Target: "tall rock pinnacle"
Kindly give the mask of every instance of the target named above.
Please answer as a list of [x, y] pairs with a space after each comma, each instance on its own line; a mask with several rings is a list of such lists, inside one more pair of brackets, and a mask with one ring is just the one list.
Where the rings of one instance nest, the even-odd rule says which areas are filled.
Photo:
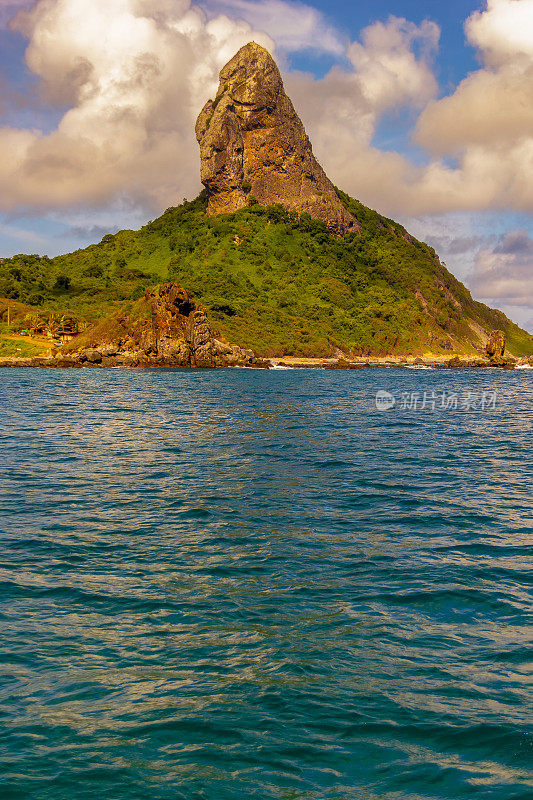
[[213, 214], [232, 212], [248, 205], [249, 197], [254, 196], [261, 205], [280, 203], [290, 210], [309, 213], [312, 217], [326, 222], [331, 231], [338, 234], [361, 229], [358, 221], [346, 211], [336, 194], [333, 185], [315, 158], [303, 125], [285, 91], [277, 65], [264, 48], [253, 42], [241, 48], [220, 73], [220, 84], [215, 99], [207, 102], [200, 114], [195, 128], [201, 155], [201, 179], [208, 192], [208, 213]]

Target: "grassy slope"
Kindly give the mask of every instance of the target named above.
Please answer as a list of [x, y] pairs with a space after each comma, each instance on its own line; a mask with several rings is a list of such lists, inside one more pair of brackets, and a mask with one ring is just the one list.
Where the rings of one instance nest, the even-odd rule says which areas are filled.
[[364, 353], [447, 351], [451, 348], [473, 353], [473, 335], [466, 318], [486, 330], [502, 327], [507, 333], [509, 349], [516, 354], [533, 354], [533, 339], [500, 313], [472, 300], [469, 291], [442, 266], [432, 248], [411, 238], [401, 227], [340, 193], [341, 199], [363, 224], [364, 233], [336, 240], [328, 235], [324, 225], [303, 215], [299, 219], [279, 207], [252, 206], [232, 215], [207, 217], [202, 199], [169, 210], [139, 231], [124, 231], [104, 237], [100, 244], [52, 259], [24, 255], [0, 261], [0, 295], [93, 323], [123, 306], [132, 308], [148, 286], [170, 279], [180, 283], [209, 308], [213, 326], [230, 340], [263, 354], [326, 355], [335, 346]]
[[[20, 335], [18, 331], [28, 328], [25, 318], [34, 316], [41, 309], [33, 309], [26, 305], [13, 300], [6, 300], [0, 299], [0, 358], [29, 357], [48, 354], [52, 343], [43, 336]], [[9, 325], [7, 309], [9, 304], [9, 311]]]
[[50, 345], [30, 338], [26, 340], [22, 337], [18, 337], [4, 336], [0, 331], [0, 358], [27, 357], [31, 357], [43, 355], [47, 355], [50, 350]]

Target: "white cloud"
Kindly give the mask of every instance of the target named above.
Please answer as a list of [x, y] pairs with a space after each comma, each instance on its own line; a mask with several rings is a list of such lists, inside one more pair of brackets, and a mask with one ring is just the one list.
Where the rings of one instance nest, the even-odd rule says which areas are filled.
[[[41, 0], [31, 12], [18, 15], [14, 26], [30, 39], [26, 57], [29, 68], [40, 77], [46, 96], [70, 107], [55, 130], [45, 137], [37, 131], [0, 129], [0, 146], [9, 155], [0, 165], [0, 204], [4, 209], [106, 204], [122, 196], [147, 207], [160, 208], [198, 190], [199, 157], [193, 132], [196, 115], [207, 98], [215, 93], [220, 69], [242, 44], [253, 39], [273, 50], [272, 40], [245, 21], [219, 14], [210, 18], [187, 0]], [[334, 69], [322, 82], [298, 74], [287, 80], [290, 93], [293, 87], [316, 140], [337, 156], [325, 165], [339, 168], [344, 177], [350, 177], [344, 166], [348, 154], [363, 141], [368, 148], [380, 114], [399, 105], [419, 106], [435, 94], [436, 84], [427, 60], [438, 42], [438, 28], [432, 22], [418, 26], [392, 17], [386, 24], [378, 23], [363, 31], [361, 43], [348, 44], [345, 55], [353, 70]], [[228, 0], [225, 5], [275, 32], [275, 24], [279, 26], [278, 38], [284, 46], [298, 50], [320, 40], [322, 49], [338, 52], [342, 44], [318, 12], [302, 4], [270, 0], [253, 4], [245, 0]], [[387, 172], [390, 159], [397, 161], [396, 169], [403, 169], [402, 158], [390, 155], [376, 169]], [[369, 161], [379, 162], [379, 151], [369, 151]], [[414, 56], [413, 47], [421, 49], [421, 56]]]
[[[0, 127], [0, 209], [30, 213], [45, 208], [52, 221], [70, 224], [75, 232], [91, 226], [110, 228], [116, 222], [137, 227], [145, 217], [196, 193], [200, 187], [198, 150], [193, 126], [202, 104], [216, 91], [219, 70], [243, 44], [254, 39], [281, 56], [310, 48], [343, 58], [323, 79], [293, 71], [285, 75], [286, 88], [307, 128], [317, 156], [334, 182], [367, 204], [401, 220], [418, 237], [428, 240], [476, 295], [527, 323], [533, 312], [533, 244], [523, 230], [499, 238], [484, 231], [480, 212], [487, 209], [533, 210], [533, 0], [490, 0], [486, 10], [473, 14], [464, 26], [471, 44], [478, 50], [482, 66], [464, 79], [450, 95], [439, 100], [431, 63], [439, 41], [439, 26], [427, 21], [418, 26], [394, 17], [363, 29], [357, 42], [347, 42], [317, 10], [300, 3], [277, 0], [205, 0], [208, 15], [188, 0], [39, 0], [29, 13], [18, 14], [16, 28], [28, 38], [27, 63], [40, 80], [44, 97], [69, 109], [51, 134]], [[415, 137], [427, 156], [425, 165], [417, 166], [400, 153], [381, 151], [372, 144], [382, 116], [403, 107], [420, 113]], [[0, 0], [0, 26], [19, 9], [32, 7], [32, 0]], [[0, 235], [25, 238], [29, 246], [46, 246], [19, 228], [0, 226]]]
[[[334, 181], [356, 197], [390, 215], [415, 215], [502, 208], [522, 210], [533, 209], [533, 27], [529, 25], [533, 0], [490, 0], [486, 11], [474, 13], [465, 25], [471, 44], [478, 49], [485, 65], [470, 75], [447, 97], [435, 101], [437, 89], [431, 61], [438, 45], [439, 27], [428, 20], [419, 25], [393, 17], [362, 30], [359, 42], [346, 43], [317, 10], [301, 3], [278, 0], [205, 0], [210, 16], [186, 0], [40, 0], [32, 11], [18, 16], [16, 25], [29, 39], [27, 63], [40, 80], [47, 97], [70, 108], [50, 135], [30, 130], [0, 129], [0, 209], [102, 206], [120, 200], [154, 211], [196, 192], [199, 186], [199, 157], [193, 131], [196, 116], [204, 101], [216, 91], [219, 70], [244, 43], [254, 39], [273, 51], [275, 45], [285, 52], [314, 47], [344, 57], [344, 67], [335, 66], [323, 79], [295, 72], [286, 74], [286, 87], [304, 121], [318, 157]], [[403, 108], [422, 109], [415, 134], [427, 157], [420, 167], [399, 153], [382, 151], [372, 144], [382, 115]], [[453, 167], [447, 158], [458, 159]]]
[[3, 209], [69, 206], [77, 204], [103, 204], [121, 196], [157, 210], [199, 189], [199, 162], [193, 124], [204, 101], [216, 91], [219, 70], [242, 45], [253, 39], [272, 49], [271, 39], [243, 22], [235, 22], [222, 14], [210, 20], [187, 0], [41, 0], [32, 11], [18, 15], [14, 26], [31, 40], [26, 55], [29, 68], [41, 78], [43, 85], [54, 100], [71, 106], [51, 135], [42, 135], [37, 131], [0, 128], [0, 205]]
[[465, 28], [469, 42], [478, 49], [485, 66], [465, 78], [450, 96], [429, 103], [420, 116], [416, 130], [416, 141], [436, 157], [454, 156], [459, 158], [459, 168], [453, 171], [436, 168], [444, 189], [450, 192], [450, 202], [457, 208], [510, 208], [518, 210], [533, 210], [533, 0], [489, 0], [485, 12], [476, 12], [466, 21]]
[[[316, 152], [331, 178], [340, 186], [369, 203], [388, 211], [397, 201], [403, 212], [406, 198], [398, 195], [399, 184], [415, 180], [416, 171], [402, 156], [395, 153], [384, 153], [372, 147], [371, 143], [379, 120], [383, 113], [403, 107], [420, 107], [437, 92], [437, 85], [430, 67], [430, 60], [439, 38], [439, 28], [432, 23], [423, 23], [419, 27], [402, 19], [392, 17], [385, 23], [376, 23], [362, 31], [361, 43], [352, 42], [346, 53], [354, 69], [348, 71], [335, 67], [320, 81], [309, 75], [293, 73], [286, 76], [287, 88], [308, 130]], [[416, 46], [420, 51], [418, 58], [413, 51]]]
[[495, 72], [491, 70], [479, 70], [463, 80], [453, 95], [428, 105], [418, 121], [417, 141], [435, 155], [460, 154], [472, 146], [482, 147], [488, 150], [497, 149], [510, 143], [514, 145], [533, 136], [533, 63], [521, 69], [507, 67]]
[[479, 251], [470, 280], [471, 285], [477, 295], [493, 303], [533, 308], [533, 240], [525, 230], [513, 230], [500, 237], [496, 245], [491, 248], [485, 248]]
[[343, 36], [333, 27], [317, 9], [303, 3], [284, 0], [263, 0], [259, 3], [252, 0], [205, 0], [205, 8], [211, 12], [223, 12], [234, 18], [244, 19], [254, 28], [266, 32], [275, 42], [278, 51], [293, 52], [307, 49], [340, 55], [344, 54], [346, 43]]
[[[341, 75], [337, 69], [318, 82], [310, 78], [294, 81], [297, 102], [319, 157], [332, 179], [352, 194], [390, 215], [502, 209], [529, 211], [533, 208], [533, 27], [530, 23], [533, 0], [492, 0], [485, 12], [476, 12], [465, 24], [471, 43], [479, 49], [488, 65], [468, 76], [450, 96], [433, 101], [435, 84], [427, 58], [438, 41], [438, 29], [430, 22], [417, 27], [403, 20], [390, 19], [386, 25], [375, 24], [362, 33], [362, 43], [352, 45], [354, 72]], [[428, 156], [426, 165], [418, 166], [399, 153], [384, 152], [371, 145], [382, 112], [418, 103], [423, 109], [416, 128], [416, 139]], [[321, 103], [313, 104], [313, 96], [325, 99], [323, 114]]]
[[482, 12], [476, 11], [470, 16], [465, 25], [465, 29], [469, 41], [481, 51], [484, 62], [488, 65], [497, 67], [524, 57], [530, 61], [533, 57], [533, 0], [488, 0], [486, 10]]
[[[425, 20], [419, 27], [403, 19], [391, 17], [386, 24], [378, 22], [366, 28], [362, 33], [362, 44], [355, 42], [350, 45], [347, 54], [354, 68], [357, 81], [366, 97], [376, 112], [408, 104], [422, 106], [437, 93], [437, 83], [427, 62], [438, 45], [440, 30], [435, 23]], [[418, 59], [412, 49], [415, 44], [421, 44], [424, 55]]]
[[496, 145], [533, 137], [533, 0], [489, 0], [487, 11], [474, 13], [465, 24], [467, 36], [472, 45], [478, 48], [485, 67], [467, 76], [452, 95], [428, 106], [418, 122], [418, 140], [426, 147], [436, 153], [464, 150], [469, 144]]

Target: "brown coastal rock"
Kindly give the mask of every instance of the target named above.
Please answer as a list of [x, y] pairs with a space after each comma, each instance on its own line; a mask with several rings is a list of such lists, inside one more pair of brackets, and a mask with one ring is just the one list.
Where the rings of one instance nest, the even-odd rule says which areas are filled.
[[505, 332], [500, 330], [493, 330], [491, 333], [485, 349], [485, 352], [488, 357], [492, 359], [501, 359], [504, 355], [506, 343], [506, 339]]
[[215, 99], [207, 102], [200, 114], [195, 128], [201, 155], [201, 179], [208, 192], [208, 214], [233, 212], [248, 205], [252, 196], [262, 205], [281, 203], [287, 209], [300, 213], [307, 212], [314, 218], [325, 221], [332, 233], [341, 235], [360, 228], [359, 223], [342, 205], [331, 182], [315, 158], [303, 125], [285, 91], [277, 65], [266, 49], [252, 42], [240, 49], [220, 73], [220, 84]]
[[224, 343], [217, 339], [212, 329], [205, 309], [194, 301], [184, 288], [173, 282], [168, 282], [158, 287], [146, 291], [144, 297], [139, 300], [133, 314], [128, 315], [121, 312], [99, 323], [86, 333], [84, 347], [74, 347], [67, 353], [59, 353], [51, 362], [53, 366], [111, 367], [115, 366], [134, 367], [197, 367], [206, 368], [232, 366], [264, 366], [263, 362], [255, 358], [253, 351]]
[[144, 351], [148, 355], [154, 355], [157, 361], [189, 367], [212, 367], [224, 365], [224, 360], [218, 357], [214, 336], [205, 309], [196, 305], [187, 291], [173, 282], [162, 285], [158, 290], [146, 294], [151, 304], [152, 323], [150, 336], [143, 336]]

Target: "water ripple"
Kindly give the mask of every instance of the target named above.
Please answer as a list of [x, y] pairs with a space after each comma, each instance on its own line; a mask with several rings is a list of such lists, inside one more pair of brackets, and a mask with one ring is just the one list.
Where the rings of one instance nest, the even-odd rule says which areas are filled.
[[[2, 644], [0, 659], [0, 793], [3, 800], [92, 800], [285, 798], [315, 800], [524, 800], [532, 796], [533, 648], [531, 644], [532, 384], [528, 372], [388, 371], [5, 371], [1, 384], [0, 613]], [[377, 391], [499, 390], [498, 409], [490, 412], [377, 412], [372, 401]]]

